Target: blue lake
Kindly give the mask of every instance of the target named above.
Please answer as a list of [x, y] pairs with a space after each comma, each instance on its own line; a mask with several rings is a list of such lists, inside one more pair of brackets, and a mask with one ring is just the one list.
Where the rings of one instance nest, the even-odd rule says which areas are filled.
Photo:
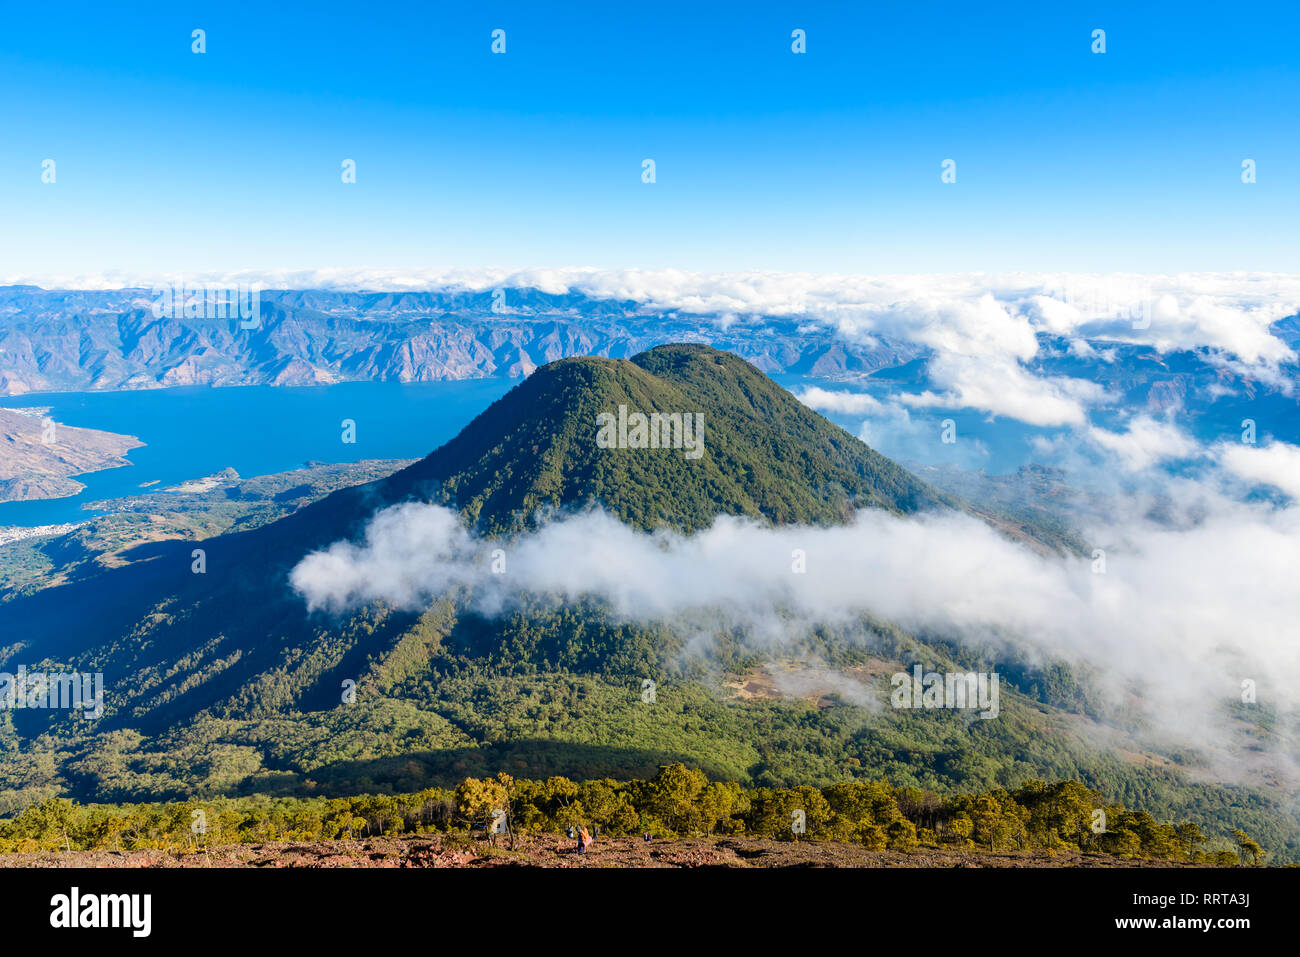
[[[134, 435], [147, 444], [128, 453], [130, 465], [77, 477], [87, 487], [78, 495], [59, 499], [0, 503], [0, 525], [32, 526], [77, 522], [92, 514], [81, 507], [87, 502], [138, 494], [146, 482], [156, 482], [149, 492], [232, 467], [244, 478], [295, 469], [310, 461], [337, 463], [374, 459], [422, 457], [452, 437], [520, 380], [495, 378], [418, 384], [359, 382], [317, 387], [194, 387], [124, 392], [37, 394], [0, 399], [4, 408], [51, 407], [53, 419], [63, 424]], [[827, 418], [863, 437], [884, 454], [901, 460], [995, 471], [1012, 470], [1029, 457], [1024, 426], [1004, 419], [994, 423], [976, 412], [914, 412], [908, 423], [877, 422], [863, 434], [863, 414], [827, 413]], [[777, 375], [772, 378], [793, 392], [811, 384], [838, 391], [855, 387], [803, 376]], [[953, 417], [965, 441], [950, 447], [939, 442], [942, 418]], [[356, 421], [356, 443], [342, 442], [344, 419]], [[883, 399], [889, 386], [881, 382], [874, 390]]]
[[[0, 525], [28, 526], [76, 522], [91, 514], [80, 507], [86, 502], [141, 493], [141, 483], [158, 481], [150, 491], [232, 467], [244, 478], [295, 469], [310, 461], [337, 463], [373, 459], [421, 457], [451, 438], [487, 406], [519, 382], [510, 378], [419, 384], [365, 382], [298, 388], [260, 386], [227, 388], [193, 387], [143, 391], [28, 395], [0, 399], [0, 405], [12, 408], [49, 406], [58, 423], [133, 435], [147, 444], [128, 453], [129, 466], [90, 473], [76, 479], [87, 487], [79, 495], [59, 499], [0, 503]], [[344, 444], [342, 422], [347, 418], [356, 421], [355, 444]]]

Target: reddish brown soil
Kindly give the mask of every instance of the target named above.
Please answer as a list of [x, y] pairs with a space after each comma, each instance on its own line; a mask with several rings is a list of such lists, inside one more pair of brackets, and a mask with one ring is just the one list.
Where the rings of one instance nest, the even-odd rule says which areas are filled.
[[922, 849], [912, 853], [870, 851], [858, 845], [808, 841], [795, 843], [751, 838], [719, 837], [645, 841], [634, 838], [601, 838], [582, 856], [573, 851], [573, 841], [551, 836], [519, 839], [513, 852], [503, 840], [494, 848], [484, 840], [471, 841], [437, 835], [384, 837], [348, 841], [286, 842], [215, 847], [205, 851], [168, 852], [159, 850], [47, 852], [24, 854], [0, 854], [0, 867], [496, 867], [505, 866], [546, 867], [958, 867], [1131, 867], [1170, 866], [1162, 862], [1120, 860], [1106, 855], [1072, 852], [1046, 853], [984, 852]]

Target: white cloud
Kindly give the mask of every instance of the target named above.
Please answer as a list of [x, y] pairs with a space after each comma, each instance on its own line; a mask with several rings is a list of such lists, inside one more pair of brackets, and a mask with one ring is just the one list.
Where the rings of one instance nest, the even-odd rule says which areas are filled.
[[1264, 447], [1226, 442], [1216, 447], [1217, 458], [1222, 466], [1237, 477], [1274, 486], [1293, 498], [1300, 499], [1300, 447], [1281, 442], [1276, 442]]
[[881, 410], [883, 404], [869, 393], [838, 390], [829, 390], [818, 387], [807, 387], [796, 394], [796, 398], [811, 409], [851, 415], [873, 413]]
[[381, 599], [402, 607], [419, 606], [432, 592], [475, 581], [479, 570], [465, 560], [476, 550], [457, 513], [448, 509], [418, 504], [406, 504], [380, 510], [366, 527], [363, 544], [341, 541], [304, 559], [291, 573], [291, 585], [306, 597], [309, 607], [336, 610]]
[[1117, 456], [1124, 467], [1130, 471], [1140, 471], [1167, 460], [1190, 457], [1199, 454], [1200, 450], [1197, 443], [1172, 423], [1160, 421], [1148, 415], [1140, 414], [1131, 419], [1123, 432], [1115, 432], [1091, 426], [1086, 434], [1092, 442]]
[[899, 395], [900, 401], [919, 407], [972, 408], [1013, 418], [1035, 426], [1083, 425], [1087, 419], [1086, 406], [1099, 403], [1105, 399], [1105, 390], [1098, 384], [1077, 378], [1036, 376], [1014, 360], [1002, 357], [974, 357], [944, 352], [933, 359], [929, 368], [932, 381], [946, 388], [946, 392], [938, 394], [929, 391], [916, 395]]
[[[1013, 658], [1086, 663], [1102, 675], [1117, 698], [1137, 688], [1148, 718], [1161, 732], [1202, 747], [1246, 679], [1255, 680], [1272, 707], [1292, 708], [1300, 694], [1300, 645], [1294, 636], [1300, 601], [1293, 574], [1300, 565], [1300, 510], [1243, 505], [1201, 494], [1202, 518], [1190, 524], [1167, 528], [1136, 519], [1090, 533], [1108, 549], [1106, 574], [1096, 574], [1090, 560], [1040, 555], [966, 516], [950, 513], [901, 518], [876, 510], [863, 511], [849, 526], [765, 528], [743, 519], [719, 518], [711, 528], [692, 536], [642, 534], [597, 511], [560, 519], [503, 546], [508, 556], [505, 575], [491, 574], [489, 549], [498, 544], [471, 538], [448, 509], [415, 503], [379, 512], [360, 545], [341, 543], [306, 557], [292, 572], [292, 583], [312, 608], [342, 608], [378, 598], [416, 609], [455, 586], [469, 588], [478, 607], [489, 614], [510, 609], [524, 593], [548, 595], [563, 603], [596, 598], [628, 620], [666, 620], [694, 633], [724, 624], [746, 624], [756, 641], [779, 644], [811, 623], [847, 623], [863, 612], [919, 633], [939, 634], [979, 645], [1007, 646]], [[806, 553], [806, 574], [792, 573], [791, 556], [796, 548]]]

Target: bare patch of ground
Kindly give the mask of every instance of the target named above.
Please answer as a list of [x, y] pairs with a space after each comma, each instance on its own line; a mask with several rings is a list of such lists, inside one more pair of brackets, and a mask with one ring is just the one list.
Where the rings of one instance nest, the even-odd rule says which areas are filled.
[[435, 834], [350, 840], [232, 845], [178, 853], [158, 850], [49, 852], [0, 855], [0, 867], [90, 867], [123, 868], [178, 867], [473, 867], [749, 868], [834, 867], [870, 868], [893, 867], [948, 868], [1169, 867], [1169, 862], [1126, 860], [1100, 854], [1073, 852], [989, 852], [923, 849], [913, 852], [871, 851], [859, 845], [818, 841], [791, 842], [739, 837], [707, 837], [646, 841], [632, 837], [599, 839], [585, 854], [577, 854], [573, 842], [555, 835], [517, 839], [514, 851], [502, 840], [494, 848], [486, 841]]
[[144, 444], [138, 438], [103, 431], [67, 426], [49, 421], [44, 408], [20, 409], [0, 409], [0, 501], [45, 499], [76, 495], [85, 487], [72, 476], [130, 464], [125, 457], [127, 452]]

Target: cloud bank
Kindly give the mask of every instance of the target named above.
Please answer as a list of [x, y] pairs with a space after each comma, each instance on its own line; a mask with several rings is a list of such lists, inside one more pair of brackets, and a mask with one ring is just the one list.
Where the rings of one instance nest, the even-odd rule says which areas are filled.
[[[645, 534], [598, 510], [560, 519], [506, 544], [478, 540], [464, 529], [457, 514], [440, 506], [407, 503], [378, 512], [360, 543], [340, 542], [304, 558], [291, 574], [292, 585], [312, 609], [340, 611], [375, 599], [417, 610], [452, 588], [468, 588], [477, 609], [491, 616], [513, 608], [524, 594], [551, 596], [560, 603], [597, 599], [626, 621], [667, 621], [695, 633], [710, 622], [745, 626], [764, 647], [778, 647], [814, 623], [846, 624], [866, 614], [917, 633], [955, 639], [1023, 661], [1061, 660], [1089, 666], [1102, 676], [1116, 702], [1137, 691], [1148, 720], [1165, 735], [1198, 746], [1219, 736], [1224, 709], [1238, 699], [1244, 679], [1258, 683], [1260, 700], [1283, 710], [1294, 710], [1300, 690], [1300, 644], [1294, 634], [1300, 606], [1294, 571], [1300, 567], [1300, 509], [1199, 499], [1196, 523], [1158, 525], [1136, 518], [1115, 529], [1093, 529], [1093, 540], [1107, 544], [1103, 574], [1092, 558], [1045, 557], [1004, 538], [984, 523], [957, 513], [904, 518], [869, 509], [844, 528], [768, 527], [726, 516], [698, 535]], [[493, 573], [493, 548], [504, 551], [505, 572]], [[801, 555], [806, 572], [794, 571]]]

